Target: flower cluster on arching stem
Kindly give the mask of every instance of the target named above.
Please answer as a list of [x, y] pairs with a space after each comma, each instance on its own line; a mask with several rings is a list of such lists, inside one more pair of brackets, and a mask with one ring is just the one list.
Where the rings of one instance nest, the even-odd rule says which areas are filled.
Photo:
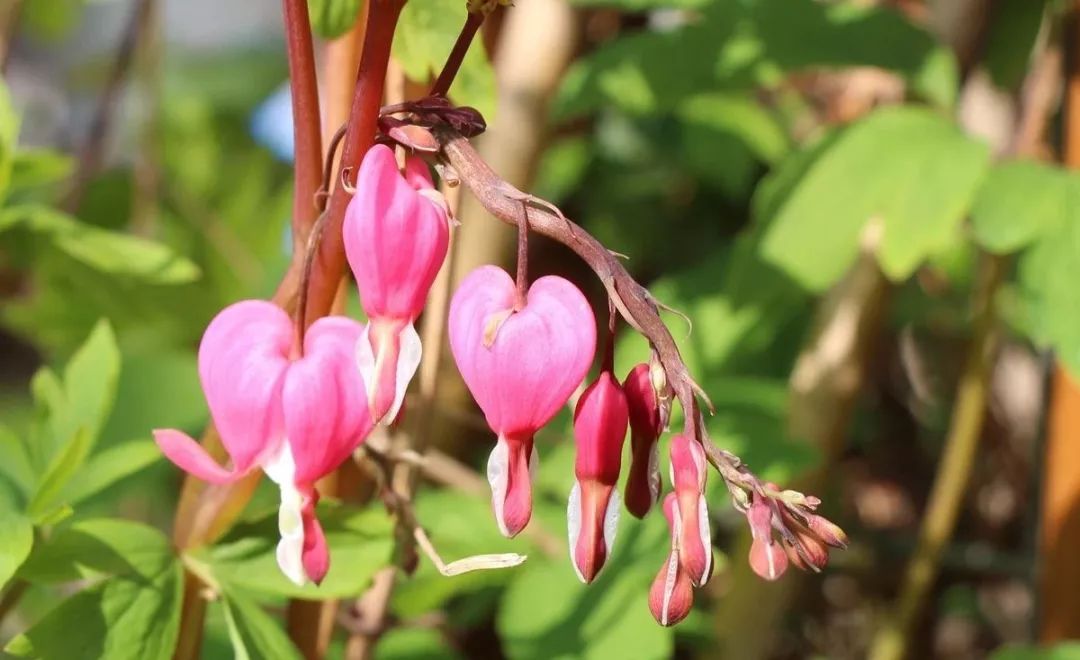
[[[422, 346], [414, 326], [448, 251], [452, 220], [423, 159], [409, 155], [401, 168], [392, 148], [377, 144], [364, 155], [343, 224], [343, 243], [368, 322], [337, 316], [320, 317], [304, 332], [279, 306], [249, 299], [224, 308], [206, 328], [198, 353], [199, 373], [213, 421], [232, 466], [224, 468], [193, 439], [177, 430], [155, 430], [155, 439], [168, 459], [207, 483], [225, 484], [260, 469], [280, 487], [278, 562], [283, 574], [295, 583], [320, 582], [329, 570], [330, 554], [316, 514], [317, 482], [348, 460], [377, 425], [391, 425], [401, 416], [406, 390], [421, 361]], [[671, 492], [663, 494], [659, 448], [675, 396], [658, 353], [631, 369], [620, 382], [614, 371], [614, 311], [598, 374], [578, 396], [572, 420], [575, 449], [574, 482], [567, 499], [568, 548], [572, 567], [583, 583], [593, 582], [612, 554], [622, 508], [639, 519], [660, 507], [670, 529], [670, 550], [649, 591], [649, 607], [659, 624], [674, 625], [689, 613], [695, 589], [707, 583], [714, 565], [706, 489], [708, 462], [702, 438], [691, 430], [671, 436], [667, 461]], [[462, 281], [450, 303], [448, 329], [451, 351], [460, 374], [496, 437], [486, 467], [495, 521], [502, 534], [511, 538], [528, 526], [532, 513], [532, 484], [537, 468], [536, 433], [556, 416], [586, 380], [597, 351], [597, 322], [589, 303], [578, 287], [560, 276], [543, 276], [528, 284], [522, 262], [516, 279], [496, 265], [479, 266]], [[764, 579], [777, 579], [790, 564], [817, 571], [828, 561], [828, 548], [846, 544], [842, 530], [815, 513], [817, 499], [761, 483], [751, 476], [736, 484], [726, 480], [738, 510], [746, 515], [753, 540], [748, 563]], [[627, 432], [630, 436], [629, 464], [622, 493], [619, 487]]]

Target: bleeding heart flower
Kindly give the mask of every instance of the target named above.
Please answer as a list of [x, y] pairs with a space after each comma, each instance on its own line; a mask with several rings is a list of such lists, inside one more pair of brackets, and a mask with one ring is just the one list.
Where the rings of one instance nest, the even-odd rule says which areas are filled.
[[501, 532], [511, 538], [523, 529], [531, 517], [531, 479], [537, 463], [532, 439], [537, 430], [553, 418], [585, 376], [592, 361], [596, 342], [595, 318], [583, 294], [569, 281], [552, 275], [540, 278], [529, 287], [525, 306], [515, 311], [516, 284], [504, 270], [494, 266], [482, 266], [466, 277], [452, 299], [449, 316], [449, 340], [454, 358], [465, 382], [486, 417], [487, 423], [498, 435], [497, 444], [488, 460], [487, 473], [492, 489], [493, 508]]
[[679, 544], [680, 560], [694, 586], [701, 586], [710, 578], [712, 567], [712, 548], [707, 506], [704, 496], [706, 477], [706, 459], [703, 448], [695, 439], [680, 433], [672, 438], [670, 449], [670, 475], [677, 498], [675, 510], [680, 522], [680, 539]]
[[357, 173], [356, 191], [346, 210], [343, 231], [346, 254], [357, 283], [363, 308], [370, 321], [356, 347], [356, 360], [365, 383], [371, 417], [378, 422], [392, 424], [400, 408], [409, 382], [415, 373], [421, 358], [420, 339], [413, 324], [423, 308], [429, 290], [447, 254], [449, 235], [449, 224], [445, 207], [439, 203], [426, 164], [416, 156], [407, 158], [405, 175], [399, 171], [393, 150], [384, 145], [374, 145], [366, 154]]
[[662, 626], [670, 626], [679, 622], [687, 616], [693, 604], [693, 588], [687, 571], [682, 567], [677, 548], [681, 534], [677, 497], [674, 493], [669, 493], [665, 498], [663, 508], [671, 533], [672, 548], [667, 561], [658, 573], [652, 584], [649, 595], [649, 606], [654, 617]]
[[767, 500], [756, 493], [754, 499], [747, 512], [747, 517], [751, 531], [752, 541], [749, 553], [749, 563], [753, 571], [761, 577], [768, 580], [776, 580], [786, 571], [790, 559], [781, 544], [775, 541], [772, 534], [773, 528], [773, 511]]
[[649, 363], [642, 363], [633, 368], [628, 374], [623, 385], [629, 411], [629, 423], [631, 431], [631, 463], [625, 490], [626, 508], [636, 517], [643, 518], [659, 499], [661, 482], [658, 464], [658, 448], [657, 443], [664, 426], [661, 409], [651, 377]]
[[316, 480], [336, 469], [368, 435], [373, 425], [364, 404], [364, 387], [351, 359], [363, 326], [345, 317], [328, 317], [317, 320], [306, 333], [303, 357], [291, 362], [289, 356], [293, 335], [292, 323], [284, 311], [268, 301], [241, 301], [222, 310], [208, 326], [199, 348], [199, 374], [214, 423], [232, 463], [231, 470], [221, 466], [193, 439], [178, 430], [154, 430], [154, 438], [165, 455], [180, 468], [205, 481], [217, 484], [231, 483], [258, 467], [280, 486], [278, 563], [285, 575], [295, 583], [320, 582], [330, 567], [324, 534], [315, 516]]
[[582, 581], [588, 583], [592, 581], [603, 566], [613, 546], [621, 503], [616, 487], [621, 467], [621, 455], [628, 424], [628, 416], [626, 396], [611, 372], [605, 369], [594, 383], [587, 388], [578, 401], [574, 416], [574, 435], [576, 443], [575, 482], [569, 497], [567, 512], [570, 554], [575, 570]]

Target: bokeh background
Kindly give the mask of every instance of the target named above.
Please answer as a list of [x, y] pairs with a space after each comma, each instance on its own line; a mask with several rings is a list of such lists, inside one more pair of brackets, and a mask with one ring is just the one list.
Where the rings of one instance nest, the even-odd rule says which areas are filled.
[[[646, 606], [648, 586], [667, 555], [663, 518], [623, 519], [614, 556], [596, 585], [580, 586], [565, 555], [565, 498], [572, 480], [573, 446], [565, 413], [541, 437], [535, 532], [510, 542], [499, 537], [482, 489], [421, 483], [417, 513], [445, 557], [510, 550], [531, 555], [522, 568], [444, 579], [426, 564], [396, 588], [376, 658], [866, 658], [898, 613], [908, 626], [902, 645], [911, 658], [1080, 658], [1080, 567], [1080, 392], [1069, 373], [1080, 373], [1080, 183], [1066, 166], [1080, 164], [1080, 80], [1072, 69], [1080, 38], [1072, 3], [1060, 0], [519, 0], [486, 23], [451, 97], [483, 111], [490, 126], [477, 148], [504, 178], [555, 203], [616, 252], [657, 297], [686, 316], [666, 315], [693, 372], [717, 404], [710, 434], [766, 479], [815, 494], [853, 541], [822, 573], [762, 582], [746, 566], [747, 529], [715, 474], [709, 482], [718, 572], [685, 622], [670, 630], [655, 625]], [[60, 459], [78, 467], [69, 484], [38, 503], [34, 552], [0, 599], [0, 643], [42, 623], [64, 598], [98, 583], [84, 575], [44, 579], [34, 560], [65, 527], [99, 517], [132, 519], [170, 533], [182, 475], [157, 454], [148, 430], [170, 426], [198, 433], [207, 420], [194, 353], [209, 318], [230, 301], [271, 295], [290, 261], [292, 133], [280, 5], [271, 0], [0, 0], [0, 184], [0, 500], [34, 508], [26, 484], [50, 471], [50, 449], [22, 463], [22, 446], [48, 445], [65, 405], [91, 409], [93, 448]], [[201, 655], [232, 658], [242, 628], [251, 657], [295, 657], [283, 630], [292, 630], [297, 596], [268, 583], [236, 531], [207, 562], [228, 568], [257, 598], [211, 602]], [[465, 14], [459, 0], [409, 0], [396, 41], [388, 94], [419, 96], [445, 57]], [[328, 658], [349, 649], [351, 604], [389, 558], [389, 531], [377, 504], [341, 528]], [[492, 441], [448, 359], [443, 358], [427, 443], [481, 469]], [[512, 265], [515, 234], [462, 195], [451, 280], [484, 263]], [[361, 3], [311, 0], [321, 83], [339, 74]], [[565, 248], [539, 238], [531, 243], [531, 275], [557, 272], [573, 279], [604, 309], [599, 283]], [[905, 573], [914, 556], [932, 573], [922, 598], [905, 611]], [[644, 340], [627, 333], [617, 345], [618, 376], [649, 356]], [[72, 640], [96, 639], [131, 623], [69, 618]], [[249, 534], [276, 494], [263, 483], [244, 515]], [[152, 657], [126, 647], [89, 645], [70, 657]], [[358, 506], [371, 488], [360, 472], [339, 497]], [[345, 309], [360, 316], [354, 292]]]

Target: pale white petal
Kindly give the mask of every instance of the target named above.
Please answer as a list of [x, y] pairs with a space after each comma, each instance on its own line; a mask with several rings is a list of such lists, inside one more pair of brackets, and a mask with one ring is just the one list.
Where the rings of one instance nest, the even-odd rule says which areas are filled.
[[581, 508], [581, 489], [579, 484], [576, 479], [568, 497], [567, 514], [568, 531], [569, 553], [572, 565], [576, 574], [581, 582], [587, 583], [577, 564], [576, 559], [576, 550], [580, 534], [582, 521]]

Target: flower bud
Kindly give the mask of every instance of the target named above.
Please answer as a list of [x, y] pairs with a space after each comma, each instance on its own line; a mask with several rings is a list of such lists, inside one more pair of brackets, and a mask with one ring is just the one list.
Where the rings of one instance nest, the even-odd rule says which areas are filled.
[[749, 553], [749, 563], [753, 571], [762, 578], [769, 580], [777, 580], [788, 568], [788, 557], [785, 546], [773, 540], [773, 511], [768, 499], [755, 492], [751, 506], [746, 513], [753, 541]]
[[627, 401], [622, 389], [609, 371], [603, 371], [595, 382], [587, 388], [580, 398], [575, 411], [573, 428], [576, 445], [575, 474], [576, 480], [569, 497], [567, 513], [570, 556], [579, 578], [586, 583], [591, 582], [603, 566], [613, 546], [621, 502], [616, 488], [621, 466], [621, 456], [628, 423]]
[[673, 547], [667, 560], [658, 573], [651, 586], [649, 596], [649, 606], [654, 617], [662, 626], [671, 626], [677, 624], [687, 616], [693, 604], [693, 588], [688, 574], [682, 567], [678, 553], [674, 548], [680, 535], [676, 495], [672, 492], [665, 499], [663, 508], [671, 533]]
[[685, 434], [678, 434], [672, 438], [670, 449], [670, 474], [677, 498], [675, 507], [680, 523], [679, 527], [680, 533], [679, 545], [680, 561], [694, 586], [701, 586], [710, 578], [712, 567], [712, 549], [710, 527], [704, 492], [706, 476], [706, 460], [704, 451], [698, 441]]
[[642, 363], [633, 368], [627, 376], [623, 384], [629, 411], [629, 421], [631, 432], [631, 465], [625, 489], [626, 508], [636, 517], [643, 518], [659, 499], [661, 482], [658, 464], [658, 440], [662, 430], [662, 424], [660, 410], [651, 378], [649, 364]]
[[845, 532], [841, 528], [822, 516], [815, 514], [809, 514], [807, 523], [809, 530], [827, 545], [844, 550], [848, 544], [848, 538]]
[[594, 356], [596, 340], [596, 321], [585, 297], [572, 283], [560, 277], [546, 276], [535, 281], [527, 293], [525, 306], [514, 312], [516, 285], [507, 273], [496, 266], [483, 266], [473, 271], [462, 283], [451, 301], [448, 330], [451, 352], [466, 384], [499, 439], [488, 461], [487, 474], [492, 490], [493, 509], [501, 532], [510, 538], [522, 530], [531, 516], [531, 480], [537, 464], [532, 439], [537, 430], [552, 419], [585, 377]]

